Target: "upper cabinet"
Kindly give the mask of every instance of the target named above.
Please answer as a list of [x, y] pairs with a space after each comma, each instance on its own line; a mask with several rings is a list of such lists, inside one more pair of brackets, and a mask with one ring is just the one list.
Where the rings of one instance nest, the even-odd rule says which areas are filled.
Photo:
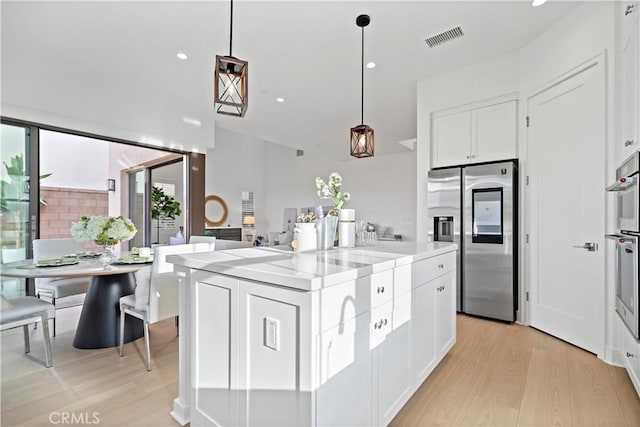
[[449, 113], [445, 112], [435, 113], [431, 120], [432, 138], [432, 167], [439, 167], [517, 158], [517, 100], [512, 100], [483, 107]]
[[640, 95], [639, 90], [640, 68], [639, 64], [640, 40], [640, 27], [639, 23], [640, 9], [638, 2], [624, 2], [620, 12], [621, 18], [620, 61], [620, 73], [621, 115], [622, 120], [621, 127], [621, 139], [617, 148], [621, 153], [619, 160], [621, 161], [629, 157], [632, 153], [640, 148], [639, 133], [639, 99]]

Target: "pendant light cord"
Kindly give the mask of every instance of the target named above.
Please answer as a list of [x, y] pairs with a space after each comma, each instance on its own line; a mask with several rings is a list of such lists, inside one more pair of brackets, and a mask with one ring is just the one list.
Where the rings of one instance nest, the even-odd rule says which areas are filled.
[[232, 45], [233, 25], [233, 0], [231, 0], [230, 3], [231, 4], [230, 9], [230, 39], [229, 56], [232, 57]]
[[364, 124], [363, 116], [364, 106], [364, 25], [362, 28], [362, 43], [361, 64], [361, 124]]

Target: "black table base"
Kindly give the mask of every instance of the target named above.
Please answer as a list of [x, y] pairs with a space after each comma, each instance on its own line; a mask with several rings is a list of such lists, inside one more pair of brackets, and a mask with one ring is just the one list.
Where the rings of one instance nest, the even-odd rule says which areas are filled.
[[[94, 349], [119, 346], [119, 326], [120, 318], [119, 301], [120, 297], [134, 293], [135, 287], [135, 278], [132, 272], [109, 275], [93, 276], [85, 299], [73, 342], [73, 347], [81, 349]], [[128, 315], [125, 324], [125, 343], [135, 340], [143, 336], [143, 321]]]

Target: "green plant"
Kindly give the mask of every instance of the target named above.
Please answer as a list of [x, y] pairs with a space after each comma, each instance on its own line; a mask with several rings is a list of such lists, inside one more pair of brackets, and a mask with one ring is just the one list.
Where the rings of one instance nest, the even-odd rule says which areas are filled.
[[181, 210], [180, 203], [173, 197], [166, 194], [163, 189], [153, 186], [152, 189], [152, 204], [151, 215], [152, 219], [157, 220], [157, 242], [159, 242], [160, 219], [175, 219], [175, 217], [181, 214]]
[[[3, 162], [6, 171], [8, 176], [8, 180], [0, 180], [0, 210], [11, 214], [15, 225], [16, 237], [16, 247], [23, 247], [23, 236], [28, 215], [29, 187], [28, 188], [29, 177], [25, 170], [25, 165], [22, 153], [10, 158], [9, 163]], [[41, 196], [39, 200], [40, 206], [47, 206], [46, 201]], [[51, 173], [40, 175], [40, 180], [50, 177]]]

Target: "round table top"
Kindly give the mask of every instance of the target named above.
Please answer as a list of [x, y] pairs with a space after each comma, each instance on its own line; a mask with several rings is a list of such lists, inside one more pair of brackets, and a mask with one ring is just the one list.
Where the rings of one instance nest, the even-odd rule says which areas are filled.
[[145, 266], [150, 266], [150, 263], [140, 264], [111, 265], [106, 271], [97, 259], [81, 259], [77, 264], [45, 267], [36, 266], [33, 259], [28, 259], [9, 263], [0, 264], [0, 277], [27, 278], [74, 277], [93, 276], [110, 275], [134, 272]]

